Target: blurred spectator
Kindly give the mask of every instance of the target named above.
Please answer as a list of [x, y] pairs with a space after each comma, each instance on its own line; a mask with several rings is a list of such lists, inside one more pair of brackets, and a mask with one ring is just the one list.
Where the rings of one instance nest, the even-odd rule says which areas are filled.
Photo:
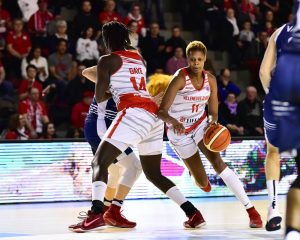
[[256, 46], [257, 52], [257, 58], [260, 60], [262, 60], [266, 49], [267, 48], [269, 39], [267, 33], [264, 31], [258, 33], [258, 37], [256, 41], [257, 48]]
[[250, 0], [242, 0], [240, 4], [240, 8], [242, 13], [247, 14], [251, 20], [252, 23], [255, 23], [256, 21], [257, 8], [256, 7]]
[[42, 56], [41, 55], [42, 51], [41, 47], [37, 46], [33, 46], [33, 47], [26, 58], [23, 58], [22, 62], [21, 63], [21, 67], [22, 77], [26, 79], [28, 75], [26, 69], [29, 64], [34, 65], [37, 69], [38, 74], [38, 78], [41, 82], [45, 82], [45, 81], [49, 76], [48, 64], [47, 59]]
[[99, 22], [97, 18], [92, 11], [92, 5], [90, 0], [83, 0], [82, 3], [81, 7], [81, 11], [75, 16], [73, 24], [74, 28], [74, 32], [75, 38], [78, 38], [83, 32], [83, 31], [89, 27], [92, 27], [96, 32], [96, 38], [98, 38], [100, 34], [100, 29]]
[[254, 49], [255, 41], [255, 35], [253, 31], [250, 29], [252, 28], [250, 20], [244, 22], [242, 31], [240, 31], [239, 38], [237, 42], [238, 46], [241, 50], [241, 58], [242, 60], [246, 60], [252, 58], [255, 54], [255, 47]]
[[12, 19], [17, 18], [22, 18], [23, 15], [19, 6], [18, 1], [20, 0], [12, 0], [6, 1], [8, 0], [3, 0], [2, 2], [3, 8], [7, 10], [10, 14]]
[[0, 0], [0, 51], [4, 50], [5, 46], [5, 39], [7, 31], [11, 28], [11, 18], [9, 12], [4, 9], [2, 5], [3, 5], [3, 0]]
[[177, 47], [175, 50], [174, 56], [167, 61], [166, 68], [166, 73], [172, 75], [179, 69], [187, 66], [188, 65], [187, 60], [184, 56], [184, 53], [182, 48], [181, 47]]
[[131, 22], [130, 20], [127, 26], [129, 28], [130, 32], [129, 39], [130, 37], [131, 46], [137, 49], [138, 49], [140, 36], [137, 32], [138, 28], [138, 24], [135, 20], [131, 20]]
[[218, 119], [220, 124], [221, 124], [227, 127], [230, 131], [232, 135], [244, 135], [244, 129], [242, 126], [238, 126], [237, 112], [237, 108], [238, 104], [234, 93], [228, 93], [227, 97], [225, 101], [220, 103], [219, 106], [219, 117]]
[[67, 22], [64, 20], [58, 20], [56, 23], [56, 32], [48, 38], [48, 50], [50, 54], [54, 53], [56, 50], [57, 44], [59, 39], [64, 39], [67, 41], [68, 45], [68, 51], [71, 53], [75, 53], [75, 46], [73, 39], [67, 33]]
[[31, 16], [28, 22], [28, 30], [31, 35], [31, 38], [33, 45], [39, 44], [43, 49], [47, 48], [47, 27], [48, 23], [54, 19], [54, 18], [53, 14], [49, 11], [48, 10], [48, 0], [38, 0], [38, 2], [39, 10]]
[[164, 54], [165, 42], [163, 37], [159, 35], [159, 25], [156, 23], [152, 23], [150, 26], [150, 30], [147, 34], [146, 37], [142, 38], [140, 42], [140, 48], [143, 56], [147, 62], [147, 73], [150, 74], [154, 72], [156, 68], [164, 68]]
[[83, 96], [82, 101], [74, 105], [72, 109], [71, 120], [73, 126], [82, 130], [84, 126], [85, 119], [89, 110], [89, 107], [92, 102], [92, 101], [94, 94], [93, 92], [89, 91], [85, 91], [83, 94]]
[[108, 22], [113, 21], [123, 22], [122, 21], [122, 19], [120, 15], [115, 11], [116, 5], [115, 1], [113, 0], [107, 0], [105, 4], [105, 6], [103, 11], [99, 13], [99, 21], [101, 25], [103, 25]]
[[96, 41], [93, 39], [94, 35], [94, 31], [92, 27], [88, 27], [82, 35], [82, 37], [78, 39], [76, 48], [77, 56], [77, 60], [81, 63], [85, 65], [86, 67], [90, 67], [96, 65], [97, 62], [99, 57], [98, 45]]
[[261, 0], [260, 3], [260, 8], [263, 13], [265, 13], [265, 12], [270, 10], [271, 11], [275, 13], [278, 12], [279, 8], [279, 0]]
[[280, 25], [279, 25], [280, 27], [282, 23], [290, 22], [288, 20], [289, 16], [292, 12], [293, 8], [294, 0], [279, 0], [279, 4], [280, 8], [279, 7], [278, 17]]
[[14, 91], [12, 83], [10, 81], [6, 81], [5, 78], [5, 70], [3, 66], [2, 61], [0, 61], [0, 99], [3, 98], [11, 100], [13, 100], [14, 95]]
[[53, 123], [49, 122], [43, 125], [42, 135], [41, 135], [40, 139], [44, 139], [49, 140], [57, 138], [56, 133], [55, 127]]
[[34, 88], [38, 89], [39, 93], [42, 93], [43, 89], [42, 85], [36, 78], [38, 69], [37, 68], [37, 67], [31, 64], [29, 64], [26, 68], [26, 77], [25, 79], [21, 81], [19, 88], [19, 99], [20, 101], [26, 99], [28, 96], [28, 91], [30, 88]]
[[21, 64], [22, 58], [26, 57], [28, 54], [31, 48], [31, 41], [29, 36], [27, 33], [23, 32], [23, 23], [21, 19], [14, 19], [13, 24], [13, 30], [9, 32], [8, 33], [6, 40], [7, 44], [8, 55], [6, 60], [9, 79], [13, 77], [20, 78], [21, 76]]
[[182, 48], [183, 51], [185, 51], [186, 47], [186, 43], [184, 39], [182, 38], [181, 34], [181, 30], [179, 26], [173, 26], [172, 29], [172, 34], [171, 38], [168, 39], [165, 44], [166, 46], [165, 50], [167, 57], [167, 59], [173, 56], [174, 56], [175, 50], [175, 49], [179, 47]]
[[265, 29], [265, 24], [266, 22], [270, 22], [274, 24], [273, 25], [275, 24], [274, 15], [275, 14], [271, 11], [270, 10], [266, 11], [264, 15], [263, 14], [263, 18], [260, 21], [260, 29], [261, 31]]
[[11, 116], [9, 121], [8, 128], [5, 132], [4, 134], [4, 138], [8, 140], [28, 140], [29, 136], [28, 133], [25, 128], [26, 122], [25, 116], [21, 114], [15, 114]]
[[156, 19], [159, 25], [162, 29], [165, 29], [165, 25], [163, 9], [163, 1], [161, 0], [146, 0], [145, 3], [145, 19], [147, 26], [148, 26], [152, 25], [150, 23], [154, 21], [154, 19], [152, 19], [153, 14], [152, 13], [152, 4], [154, 1], [156, 8], [156, 15], [157, 19]]
[[146, 32], [144, 18], [141, 13], [140, 6], [138, 3], [134, 3], [131, 8], [131, 10], [128, 14], [124, 20], [124, 25], [125, 23], [128, 27], [131, 21], [136, 21], [137, 25], [137, 33], [140, 34], [145, 35]]
[[28, 91], [28, 99], [21, 101], [19, 105], [19, 113], [24, 115], [25, 119], [27, 120], [26, 125], [27, 128], [30, 133], [30, 137], [33, 138], [37, 138], [39, 134], [41, 136], [43, 124], [49, 122], [45, 105], [39, 100], [40, 98], [40, 93], [38, 89], [36, 88], [30, 88]]
[[217, 76], [218, 94], [220, 103], [221, 102], [223, 102], [226, 100], [227, 96], [229, 93], [233, 93], [237, 97], [240, 93], [241, 92], [239, 88], [230, 80], [231, 78], [231, 73], [229, 69], [227, 68], [220, 70], [220, 74], [221, 75]]
[[274, 33], [275, 29], [273, 26], [273, 23], [269, 21], [266, 21], [265, 24], [264, 31], [267, 33], [268, 37], [272, 37], [270, 36]]
[[49, 69], [51, 75], [55, 80], [67, 82], [71, 80], [75, 77], [76, 73], [76, 72], [74, 68], [74, 63], [72, 59], [72, 55], [71, 54], [67, 52], [67, 41], [64, 39], [59, 39], [57, 43], [57, 48], [56, 52], [52, 54], [48, 57]]
[[240, 102], [238, 104], [237, 112], [239, 125], [244, 127], [244, 131], [245, 135], [255, 136], [259, 135], [263, 135], [263, 121], [262, 104], [257, 98], [257, 91], [255, 87], [251, 86], [249, 86], [246, 91], [246, 98]]
[[66, 135], [66, 138], [84, 138], [84, 134], [83, 130], [79, 128], [72, 127], [70, 128], [69, 129]]
[[86, 68], [85, 66], [80, 64], [77, 68], [77, 76], [72, 80], [68, 83], [65, 94], [68, 96], [67, 101], [70, 106], [72, 106], [77, 103], [80, 102], [83, 96], [83, 92], [88, 91], [94, 91], [95, 88], [95, 84], [88, 80], [82, 75], [82, 71]]

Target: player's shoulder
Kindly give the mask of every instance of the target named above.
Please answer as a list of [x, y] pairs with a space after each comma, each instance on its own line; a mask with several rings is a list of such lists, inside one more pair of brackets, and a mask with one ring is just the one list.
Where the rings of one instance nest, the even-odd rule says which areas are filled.
[[110, 54], [104, 55], [99, 58], [98, 63], [98, 67], [105, 69], [109, 71], [115, 71], [115, 69], [118, 69], [122, 64], [122, 59], [117, 55], [112, 53]]
[[216, 82], [216, 77], [210, 72], [206, 70], [205, 71], [205, 72], [207, 75], [209, 81], [213, 81]]

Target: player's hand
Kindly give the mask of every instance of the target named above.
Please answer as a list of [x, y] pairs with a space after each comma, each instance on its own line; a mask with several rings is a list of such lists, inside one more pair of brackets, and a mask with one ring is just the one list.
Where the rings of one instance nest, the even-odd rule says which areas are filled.
[[219, 124], [217, 121], [217, 119], [215, 119], [211, 116], [209, 116], [208, 119], [208, 123], [206, 127], [204, 129], [205, 132], [211, 125], [215, 125]]
[[173, 120], [171, 121], [173, 122], [171, 122], [174, 133], [178, 135], [181, 135], [185, 133], [185, 129], [182, 123], [181, 123], [175, 119]]

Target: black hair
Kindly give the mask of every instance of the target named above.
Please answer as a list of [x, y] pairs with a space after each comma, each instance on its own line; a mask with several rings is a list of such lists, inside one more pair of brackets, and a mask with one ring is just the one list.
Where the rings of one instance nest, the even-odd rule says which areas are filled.
[[27, 57], [26, 58], [27, 63], [29, 64], [30, 62], [34, 57], [34, 51], [39, 48], [42, 49], [41, 46], [38, 45], [34, 45], [31, 49]]
[[107, 23], [103, 25], [102, 30], [103, 40], [106, 47], [108, 49], [111, 51], [123, 50], [127, 48], [131, 43], [129, 37], [130, 30], [122, 23], [116, 21], [112, 21]]
[[36, 70], [37, 71], [38, 71], [37, 67], [35, 65], [31, 64], [29, 64], [28, 66], [27, 64], [26, 71], [27, 73], [28, 69], [32, 68]]
[[57, 40], [56, 47], [57, 47], [62, 43], [60, 42], [64, 42], [68, 47], [68, 41], [66, 39], [60, 38]]

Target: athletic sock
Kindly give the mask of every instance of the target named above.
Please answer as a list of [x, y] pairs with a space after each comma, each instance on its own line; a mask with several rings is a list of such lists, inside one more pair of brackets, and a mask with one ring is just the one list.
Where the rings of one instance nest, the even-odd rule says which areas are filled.
[[103, 210], [104, 203], [103, 202], [106, 189], [107, 186], [106, 183], [105, 183], [101, 181], [96, 181], [92, 183], [92, 205], [91, 209], [93, 213], [101, 213]]
[[253, 206], [246, 193], [243, 187], [243, 185], [242, 183], [236, 174], [228, 167], [226, 167], [219, 175], [225, 183], [227, 186], [235, 195], [244, 206], [247, 209], [251, 208]]
[[104, 198], [104, 205], [108, 207], [112, 204], [112, 200], [107, 200], [109, 199]]
[[99, 214], [97, 213], [102, 213], [103, 211], [103, 209], [104, 205], [102, 201], [98, 200], [93, 200], [92, 203], [91, 211], [94, 213]]
[[181, 209], [185, 212], [186, 216], [191, 216], [197, 211], [197, 207], [196, 209], [195, 207], [191, 202], [187, 201], [186, 202], [181, 205], [180, 204]]
[[119, 200], [115, 198], [112, 200], [112, 204], [117, 206], [122, 207], [123, 201], [124, 200]]
[[267, 180], [267, 185], [269, 201], [269, 208], [274, 209], [278, 209], [277, 191], [278, 187], [278, 181], [276, 180]]
[[285, 240], [299, 240], [300, 238], [300, 231], [291, 227], [288, 227], [287, 225], [286, 230], [286, 235]]
[[166, 193], [166, 195], [180, 206], [184, 203], [188, 201], [187, 200], [180, 191], [177, 187], [178, 186], [174, 186], [170, 188]]

